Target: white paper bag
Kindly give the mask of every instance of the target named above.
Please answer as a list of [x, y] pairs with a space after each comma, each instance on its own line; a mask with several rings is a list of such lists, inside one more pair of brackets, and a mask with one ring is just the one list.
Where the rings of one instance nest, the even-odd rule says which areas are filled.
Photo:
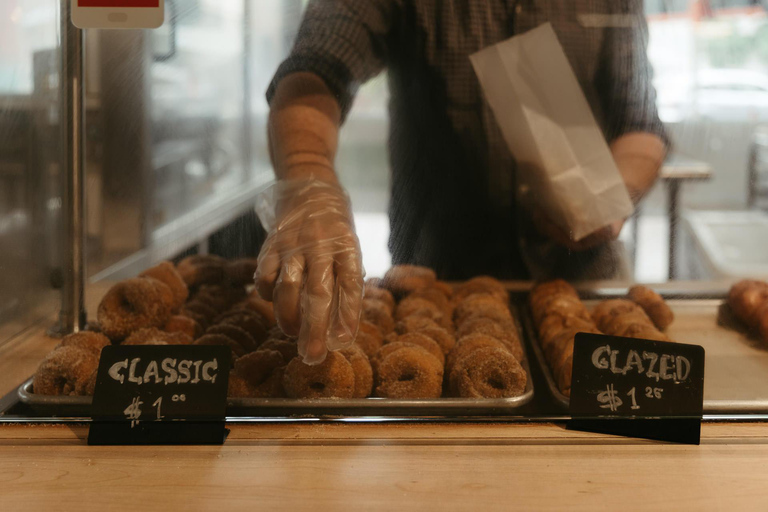
[[535, 29], [485, 49], [469, 57], [510, 150], [518, 162], [518, 181], [538, 208], [542, 209], [551, 220], [570, 233], [576, 241], [613, 222], [629, 217], [633, 211], [633, 205], [621, 176], [574, 73], [551, 25], [547, 23]]

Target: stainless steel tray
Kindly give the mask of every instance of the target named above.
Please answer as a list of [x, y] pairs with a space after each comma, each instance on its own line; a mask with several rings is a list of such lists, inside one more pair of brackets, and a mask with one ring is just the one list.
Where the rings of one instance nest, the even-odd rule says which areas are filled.
[[[768, 412], [768, 345], [750, 336], [723, 305], [723, 299], [677, 299], [667, 301], [675, 314], [675, 320], [666, 333], [676, 342], [701, 345], [705, 350], [705, 381], [703, 410], [705, 414], [755, 414]], [[560, 392], [541, 350], [529, 310], [523, 312], [522, 322], [527, 335], [531, 341], [535, 358], [547, 382], [548, 387], [557, 402], [566, 410], [569, 406], [569, 398]], [[595, 305], [595, 300], [584, 301], [589, 308]]]
[[[263, 399], [241, 398], [228, 398], [228, 414], [234, 416], [256, 416], [275, 417], [298, 416], [320, 417], [325, 416], [398, 416], [402, 417], [445, 416], [483, 416], [487, 415], [502, 416], [519, 414], [519, 409], [530, 402], [534, 396], [534, 388], [527, 353], [524, 353], [522, 364], [528, 375], [525, 393], [518, 397], [503, 399], [446, 398], [430, 399], [396, 399], [376, 398], [354, 399], [297, 399], [277, 398]], [[42, 412], [61, 414], [74, 410], [84, 414], [90, 409], [92, 398], [87, 396], [54, 396], [33, 394], [31, 378], [20, 385], [17, 392], [20, 401]], [[512, 305], [514, 316], [519, 319], [521, 315]], [[518, 321], [518, 329], [521, 341], [524, 335]]]

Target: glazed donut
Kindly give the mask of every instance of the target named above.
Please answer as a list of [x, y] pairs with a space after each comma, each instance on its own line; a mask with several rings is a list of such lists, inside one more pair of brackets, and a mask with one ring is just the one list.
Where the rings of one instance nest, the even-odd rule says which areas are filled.
[[382, 301], [371, 299], [364, 299], [361, 319], [368, 321], [378, 327], [384, 335], [388, 334], [394, 330], [394, 320], [390, 313], [387, 305]]
[[204, 284], [223, 282], [225, 278], [225, 270], [226, 260], [217, 256], [211, 255], [193, 255], [182, 259], [177, 265], [177, 270], [185, 282], [190, 288]]
[[288, 397], [293, 398], [353, 398], [355, 391], [355, 374], [352, 366], [344, 356], [337, 352], [329, 352], [325, 360], [320, 364], [311, 366], [304, 364], [299, 357], [292, 359], [285, 369], [283, 380], [284, 389]]
[[228, 281], [236, 285], [242, 286], [251, 285], [255, 282], [254, 278], [258, 265], [258, 260], [255, 258], [244, 258], [225, 263], [224, 268], [225, 275]]
[[496, 338], [481, 334], [471, 334], [458, 340], [455, 348], [447, 355], [445, 364], [446, 370], [449, 376], [459, 361], [468, 355], [472, 352], [481, 348], [492, 347], [507, 350], [504, 344]]
[[172, 296], [172, 311], [178, 311], [185, 303], [189, 295], [188, 287], [174, 265], [168, 261], [164, 261], [146, 270], [139, 274], [139, 277], [149, 277], [157, 280], [165, 284], [170, 289]]
[[375, 394], [379, 397], [397, 399], [439, 398], [442, 393], [443, 367], [440, 363], [431, 353], [419, 346], [412, 346], [407, 345], [390, 353], [379, 362], [376, 373], [376, 387]]
[[624, 299], [613, 299], [601, 302], [592, 310], [592, 318], [597, 326], [601, 331], [605, 332], [605, 326], [616, 317], [622, 315], [629, 313], [641, 314], [647, 317], [641, 307], [634, 302]]
[[569, 295], [560, 295], [558, 296], [552, 296], [544, 302], [542, 306], [533, 306], [532, 312], [534, 321], [537, 327], [541, 324], [544, 318], [548, 316], [559, 316], [563, 317], [572, 316], [579, 317], [591, 321], [592, 317], [587, 309], [578, 297], [574, 297]]
[[273, 350], [279, 352], [283, 357], [285, 361], [290, 361], [298, 356], [298, 346], [295, 341], [286, 339], [270, 339], [261, 344], [258, 350]]
[[652, 340], [659, 341], [669, 341], [671, 340], [654, 326], [644, 323], [630, 322], [623, 325], [619, 325], [614, 332], [611, 333], [612, 335], [631, 338]]
[[93, 349], [84, 349], [74, 346], [63, 346], [49, 353], [41, 363], [33, 377], [33, 393], [41, 395], [57, 395], [80, 396], [87, 395], [93, 375], [97, 370], [99, 362], [99, 355]]
[[525, 392], [527, 381], [527, 374], [515, 357], [507, 351], [497, 348], [488, 347], [477, 349], [459, 361], [450, 375], [450, 384], [452, 392], [460, 397], [471, 398], [509, 398], [519, 396]]
[[349, 347], [339, 352], [348, 360], [353, 369], [355, 382], [354, 387], [353, 398], [365, 398], [371, 395], [373, 384], [373, 373], [370, 361], [362, 349], [355, 345]]
[[382, 282], [383, 286], [396, 295], [404, 295], [421, 288], [434, 284], [437, 278], [435, 272], [427, 267], [412, 265], [395, 265], [386, 272]]
[[396, 341], [399, 342], [416, 345], [422, 347], [435, 357], [439, 361], [442, 366], [445, 362], [445, 354], [437, 342], [425, 334], [418, 332], [413, 332], [398, 336]]
[[161, 341], [171, 345], [182, 345], [191, 344], [193, 339], [186, 334], [178, 332], [172, 333], [166, 332], [156, 328], [144, 328], [131, 333], [122, 344], [129, 345], [144, 344], [151, 341]]
[[244, 307], [253, 311], [260, 315], [264, 321], [265, 325], [270, 328], [271, 328], [277, 325], [273, 303], [262, 298], [258, 294], [256, 290], [254, 290], [246, 301], [242, 303]]
[[423, 316], [409, 316], [396, 323], [395, 328], [395, 332], [398, 334], [405, 334], [409, 332], [416, 332], [426, 328], [441, 328], [440, 325], [431, 318]]
[[220, 345], [229, 347], [232, 352], [232, 359], [233, 361], [242, 356], [245, 355], [245, 351], [238, 343], [227, 336], [220, 334], [206, 334], [193, 342], [193, 345]]
[[545, 348], [550, 340], [555, 336], [565, 330], [573, 330], [577, 332], [593, 332], [596, 330], [594, 322], [590, 320], [586, 320], [580, 317], [572, 316], [560, 317], [562, 316], [551, 315], [544, 319], [538, 329], [538, 335], [540, 344]]
[[59, 344], [54, 350], [55, 350], [61, 347], [74, 347], [90, 351], [97, 355], [99, 357], [103, 348], [111, 344], [110, 340], [107, 337], [100, 333], [86, 331], [82, 331], [64, 337]]
[[456, 340], [445, 328], [435, 326], [437, 327], [425, 327], [412, 332], [425, 335], [437, 343], [444, 355], [448, 354], [455, 346]]
[[753, 329], [759, 328], [760, 319], [758, 313], [763, 305], [768, 301], [768, 283], [754, 280], [744, 280], [733, 285], [729, 292], [728, 303], [731, 309], [737, 318]]
[[659, 330], [664, 331], [674, 321], [674, 314], [663, 298], [653, 290], [645, 286], [637, 285], [629, 288], [628, 296], [631, 300], [641, 306]]
[[540, 283], [535, 286], [530, 293], [529, 298], [529, 303], [534, 310], [536, 304], [539, 303], [547, 297], [554, 296], [562, 296], [564, 295], [579, 298], [578, 292], [568, 283], [561, 279], [556, 279], [556, 280]]
[[642, 309], [641, 310], [620, 314], [612, 317], [608, 316], [604, 317], [604, 321], [597, 327], [606, 334], [615, 335], [628, 324], [641, 324], [655, 329], [655, 326]]
[[259, 347], [259, 345], [248, 332], [232, 324], [219, 324], [211, 327], [206, 331], [206, 334], [221, 334], [226, 336], [236, 342], [242, 347], [246, 354], [256, 351]]
[[359, 327], [357, 336], [355, 339], [355, 344], [360, 347], [369, 358], [373, 356], [383, 345], [383, 337], [381, 332], [378, 327], [371, 323], [364, 320], [359, 323]]
[[187, 316], [181, 315], [173, 315], [168, 320], [163, 328], [164, 331], [172, 333], [177, 332], [183, 333], [189, 336], [193, 340], [198, 338], [203, 334], [203, 330], [199, 323], [198, 323], [193, 319]]
[[231, 391], [238, 393], [229, 396], [256, 398], [264, 398], [283, 397], [284, 393], [282, 385], [283, 369], [285, 361], [279, 352], [272, 350], [261, 350], [244, 355], [234, 362], [232, 373], [244, 381], [245, 385], [237, 382], [239, 389]]
[[142, 328], [153, 327], [162, 327], [171, 315], [171, 309], [168, 303], [164, 302], [160, 290], [162, 286], [169, 291], [167, 286], [152, 278], [132, 278], [115, 284], [105, 295], [100, 302], [97, 312], [97, 317], [104, 334], [113, 340], [121, 340], [132, 332]]
[[384, 288], [380, 288], [366, 284], [364, 291], [364, 299], [369, 299], [381, 301], [387, 306], [391, 316], [395, 309], [395, 300], [391, 292]]

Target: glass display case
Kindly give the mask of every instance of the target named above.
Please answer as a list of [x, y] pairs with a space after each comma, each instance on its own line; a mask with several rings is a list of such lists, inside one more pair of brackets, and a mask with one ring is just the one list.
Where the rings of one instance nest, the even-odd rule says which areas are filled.
[[[92, 389], [59, 386], [54, 393], [35, 389], [33, 378], [71, 326], [117, 345], [148, 328], [131, 342], [173, 344], [170, 334], [184, 333], [186, 344], [227, 344], [238, 360], [261, 351], [281, 360], [255, 385], [236, 364], [230, 378], [247, 391], [231, 387], [227, 416], [245, 421], [306, 417], [498, 419], [512, 421], [567, 419], [573, 334], [583, 331], [633, 337], [594, 316], [607, 301], [619, 300], [637, 314], [636, 336], [701, 345], [707, 352], [704, 417], [768, 420], [768, 228], [766, 155], [768, 111], [768, 20], [765, 9], [750, 2], [645, 2], [643, 13], [599, 12], [491, 11], [486, 23], [473, 19], [483, 10], [464, 14], [495, 37], [482, 41], [454, 23], [460, 14], [445, 11], [447, 29], [433, 27], [424, 12], [328, 13], [301, 0], [166, 0], [166, 23], [158, 30], [77, 30], [68, 23], [65, 0], [5, 0], [0, 7], [0, 376], [3, 419], [89, 418]], [[370, 374], [367, 392], [327, 401], [285, 389], [298, 354], [295, 338], [280, 331], [272, 304], [252, 284], [259, 251], [267, 233], [256, 217], [265, 210], [265, 189], [274, 180], [275, 132], [266, 93], [274, 78], [316, 70], [343, 122], [334, 137], [334, 170], [347, 196], [367, 277], [357, 349]], [[569, 262], [595, 247], [560, 248], [566, 261], [545, 279], [530, 270], [495, 273], [497, 260], [543, 263], [544, 257], [517, 254], [547, 231], [515, 208], [528, 202], [536, 209], [549, 201], [516, 182], [515, 173], [532, 172], [525, 162], [516, 162], [506, 134], [469, 61], [467, 45], [478, 51], [551, 21], [606, 151], [618, 159], [615, 141], [628, 130], [610, 127], [612, 113], [640, 102], [657, 126], [630, 119], [625, 124], [652, 129], [665, 155], [651, 181], [609, 239], [613, 255], [602, 264], [627, 271], [588, 274], [558, 272]], [[482, 336], [517, 377], [512, 394], [465, 394], [455, 373], [466, 336]], [[118, 288], [141, 274], [147, 280], [182, 279], [183, 298], [168, 307], [162, 319], [115, 331], [105, 312], [107, 299], [133, 312], [143, 306]], [[382, 383], [387, 347], [399, 342], [438, 365], [437, 392], [428, 396], [388, 395]], [[554, 314], [536, 292], [557, 278], [553, 303], [560, 297], [578, 312], [561, 315], [562, 348], [553, 355], [545, 320]], [[601, 73], [615, 43], [631, 56], [630, 72], [647, 73], [648, 83]], [[82, 58], [82, 137], [72, 141], [72, 64]], [[676, 319], [661, 326], [629, 289], [643, 283]], [[337, 59], [313, 67], [300, 60], [314, 43]], [[453, 158], [462, 151], [503, 156], [487, 165], [500, 175], [487, 179], [480, 163], [493, 160]], [[361, 71], [335, 68], [346, 58], [358, 65], [356, 50], [377, 61]], [[322, 31], [348, 53], [312, 39]], [[743, 303], [759, 299], [766, 308], [744, 313]], [[295, 70], [282, 76], [280, 64], [293, 54]], [[446, 266], [430, 264], [446, 253], [459, 255]], [[348, 80], [336, 85], [324, 65]], [[582, 38], [588, 42], [585, 56], [575, 50]], [[745, 289], [731, 288], [744, 279], [756, 280]], [[568, 128], [590, 130], [581, 119]], [[78, 322], [81, 301], [88, 322]], [[344, 33], [357, 16], [365, 21]]]

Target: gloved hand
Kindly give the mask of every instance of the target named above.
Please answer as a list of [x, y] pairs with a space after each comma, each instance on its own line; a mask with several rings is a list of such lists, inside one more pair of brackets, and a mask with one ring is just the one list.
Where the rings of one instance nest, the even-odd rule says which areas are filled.
[[262, 224], [269, 234], [259, 256], [256, 283], [261, 296], [273, 301], [278, 324], [287, 335], [298, 336], [299, 353], [306, 364], [319, 364], [325, 359], [327, 351], [345, 348], [352, 344], [356, 336], [361, 312], [364, 278], [361, 253], [347, 196], [340, 186], [315, 179], [305, 180], [282, 180], [261, 195], [256, 209]]

